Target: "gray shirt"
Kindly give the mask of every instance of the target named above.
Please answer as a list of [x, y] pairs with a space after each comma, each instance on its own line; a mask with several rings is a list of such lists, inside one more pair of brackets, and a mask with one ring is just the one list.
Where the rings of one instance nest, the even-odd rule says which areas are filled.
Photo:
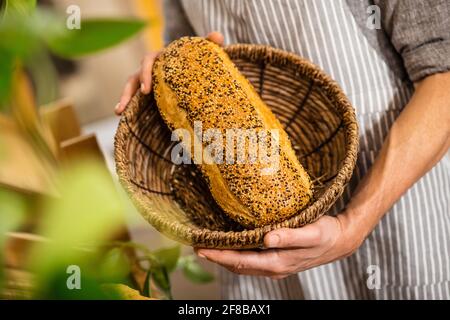
[[[401, 75], [402, 79], [415, 82], [435, 73], [450, 71], [450, 0], [444, 0], [346, 0], [349, 7], [353, 14], [356, 21], [371, 44], [395, 73]], [[166, 26], [165, 38], [167, 42], [186, 35], [195, 35], [192, 27], [186, 16], [179, 0], [164, 0], [164, 7]], [[368, 10], [371, 5], [378, 5], [381, 25], [381, 29], [371, 29], [367, 27], [367, 22], [374, 10]]]
[[[215, 30], [224, 33], [226, 43], [242, 42], [271, 45], [301, 55], [319, 66], [338, 82], [355, 108], [361, 135], [357, 165], [352, 181], [329, 214], [338, 214], [349, 200], [355, 187], [373, 164], [387, 134], [414, 92], [412, 82], [438, 72], [450, 70], [448, 35], [449, 29], [448, 1], [391, 0], [383, 2], [377, 1], [381, 22], [379, 29], [367, 28], [367, 22], [372, 12], [367, 12], [368, 6], [375, 4], [366, 0], [166, 0], [167, 41], [186, 35], [202, 35]], [[449, 170], [450, 160], [448, 155], [409, 189], [389, 211], [359, 249], [350, 257], [296, 274], [278, 281], [262, 277], [240, 276], [221, 270], [222, 297], [235, 300], [254, 299], [450, 299], [450, 174]], [[379, 288], [369, 286], [368, 274], [378, 269]], [[301, 95], [292, 95], [291, 99], [302, 99]], [[277, 102], [270, 98], [268, 104]]]

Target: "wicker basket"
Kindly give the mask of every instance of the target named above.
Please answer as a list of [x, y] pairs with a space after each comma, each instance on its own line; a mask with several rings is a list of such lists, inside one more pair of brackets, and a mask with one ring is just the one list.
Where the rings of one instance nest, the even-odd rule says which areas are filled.
[[314, 180], [314, 198], [308, 207], [284, 222], [247, 231], [229, 219], [216, 204], [195, 165], [174, 165], [170, 159], [171, 149], [176, 142], [170, 141], [171, 133], [161, 119], [152, 95], [145, 96], [139, 93], [131, 101], [119, 124], [115, 139], [115, 156], [118, 175], [122, 184], [145, 219], [163, 234], [188, 245], [213, 248], [254, 248], [262, 246], [264, 234], [272, 230], [283, 227], [299, 227], [314, 221], [327, 212], [340, 196], [351, 177], [356, 161], [358, 145], [358, 129], [353, 108], [337, 84], [315, 65], [293, 54], [265, 46], [239, 44], [226, 47], [226, 51], [240, 70], [251, 82], [285, 127], [300, 160]]

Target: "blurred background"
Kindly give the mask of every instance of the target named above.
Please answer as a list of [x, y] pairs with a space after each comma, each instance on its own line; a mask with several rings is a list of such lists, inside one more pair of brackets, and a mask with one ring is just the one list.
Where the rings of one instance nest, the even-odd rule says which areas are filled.
[[[63, 44], [53, 41], [49, 34], [44, 37], [50, 46], [50, 69], [54, 71], [57, 85], [52, 96], [39, 101], [39, 81], [44, 82], [32, 70], [40, 63], [39, 55], [24, 55], [12, 50], [12, 44], [5, 36], [0, 42], [0, 53], [7, 57], [14, 56], [12, 67], [5, 64], [0, 68], [13, 70], [10, 79], [0, 79], [1, 90], [12, 91], [0, 115], [0, 226], [0, 244], [6, 247], [2, 258], [4, 267], [0, 272], [0, 289], [4, 288], [6, 298], [15, 298], [15, 294], [24, 288], [28, 288], [29, 273], [51, 270], [49, 262], [44, 266], [34, 266], [32, 255], [47, 252], [55, 261], [58, 249], [43, 248], [47, 235], [66, 237], [61, 242], [67, 241], [67, 234], [71, 231], [61, 232], [65, 228], [76, 228], [77, 224], [66, 220], [57, 223], [50, 213], [55, 207], [70, 213], [94, 210], [104, 211], [108, 220], [110, 216], [105, 207], [97, 207], [100, 198], [94, 198], [99, 189], [76, 192], [77, 188], [91, 188], [105, 182], [98, 164], [105, 167], [111, 176], [115, 189], [119, 189], [116, 179], [113, 157], [113, 141], [119, 118], [114, 115], [114, 107], [117, 103], [127, 77], [138, 69], [142, 58], [146, 52], [160, 49], [163, 44], [164, 19], [162, 13], [162, 0], [40, 0], [36, 1], [16, 0], [4, 1], [0, 4], [11, 12], [35, 5], [60, 17], [67, 17], [69, 7], [75, 5], [79, 10], [82, 19], [139, 19], [147, 24], [126, 37], [88, 54], [72, 57], [70, 50], [65, 53]], [[136, 277], [152, 283], [164, 293], [166, 289], [164, 281], [154, 276], [156, 271], [149, 272], [152, 262], [163, 267], [164, 274], [170, 273], [170, 294], [176, 299], [219, 299], [216, 267], [205, 261], [194, 260], [191, 248], [181, 247], [179, 253], [176, 244], [158, 233], [141, 216], [121, 192], [120, 199], [120, 213], [126, 220], [119, 228], [113, 240], [121, 242], [120, 249], [143, 245], [151, 251], [138, 248], [144, 255], [137, 253], [138, 259], [144, 260], [144, 270]], [[71, 202], [62, 197], [66, 191], [69, 198], [72, 191], [76, 197], [80, 193], [92, 198], [92, 207], [85, 208], [73, 200], [73, 207], [67, 207]], [[95, 165], [81, 166], [80, 154], [87, 153], [97, 159]], [[147, 289], [143, 283], [134, 286], [142, 296]], [[80, 172], [72, 179], [66, 179], [67, 172]], [[19, 43], [18, 35], [13, 34], [9, 40]], [[0, 34], [9, 32], [7, 26], [0, 30]], [[96, 196], [109, 199], [107, 194], [103, 193]], [[107, 226], [104, 221], [98, 220], [99, 226]], [[46, 18], [39, 17], [38, 26]], [[65, 215], [58, 212], [56, 220]], [[48, 282], [55, 277], [46, 275]], [[29, 19], [19, 15], [18, 20]], [[30, 250], [30, 256], [23, 257]], [[61, 181], [69, 181], [65, 186]], [[53, 185], [54, 176], [58, 177]]]
[[113, 110], [118, 101], [121, 91], [128, 76], [139, 68], [141, 59], [147, 51], [160, 49], [162, 45], [164, 23], [162, 13], [162, 0], [134, 0], [130, 1], [120, 0], [99, 0], [95, 1], [81, 0], [53, 0], [55, 8], [63, 14], [70, 5], [78, 5], [83, 18], [96, 17], [137, 17], [149, 21], [149, 27], [143, 30], [139, 35], [116, 47], [104, 52], [80, 60], [75, 63], [75, 70], [69, 73], [61, 79], [60, 93], [62, 97], [69, 97], [73, 102], [78, 118], [83, 126], [113, 116]]

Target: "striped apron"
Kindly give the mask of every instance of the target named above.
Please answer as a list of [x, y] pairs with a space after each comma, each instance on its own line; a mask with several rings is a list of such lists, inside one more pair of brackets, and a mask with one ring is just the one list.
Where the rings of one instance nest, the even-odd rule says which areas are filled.
[[[226, 43], [243, 43], [266, 44], [299, 54], [317, 64], [338, 82], [355, 107], [360, 128], [360, 151], [353, 181], [330, 214], [337, 214], [349, 199], [354, 187], [372, 164], [391, 126], [413, 94], [413, 84], [401, 80], [370, 45], [360, 29], [344, 0], [181, 0], [184, 10], [196, 33], [201, 36], [215, 30], [224, 33]], [[222, 297], [229, 299], [450, 299], [450, 160], [448, 155], [413, 186], [390, 210], [356, 253], [345, 259], [296, 274], [282, 280], [272, 280], [268, 278], [237, 275], [221, 269]], [[378, 282], [372, 283], [374, 272], [378, 275]]]

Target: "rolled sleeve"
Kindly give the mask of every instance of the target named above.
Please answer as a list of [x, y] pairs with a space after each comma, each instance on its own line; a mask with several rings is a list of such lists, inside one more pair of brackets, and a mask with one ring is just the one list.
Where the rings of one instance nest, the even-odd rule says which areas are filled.
[[404, 65], [410, 79], [415, 82], [433, 74], [450, 71], [450, 0], [430, 0], [426, 1], [420, 0], [378, 0], [377, 3], [381, 9], [381, 22], [393, 45], [403, 59]]
[[446, 41], [439, 40], [431, 43], [427, 43], [413, 50], [404, 53], [403, 56], [404, 62], [410, 78], [413, 81], [418, 81], [430, 75], [450, 71], [450, 40], [444, 40]]

